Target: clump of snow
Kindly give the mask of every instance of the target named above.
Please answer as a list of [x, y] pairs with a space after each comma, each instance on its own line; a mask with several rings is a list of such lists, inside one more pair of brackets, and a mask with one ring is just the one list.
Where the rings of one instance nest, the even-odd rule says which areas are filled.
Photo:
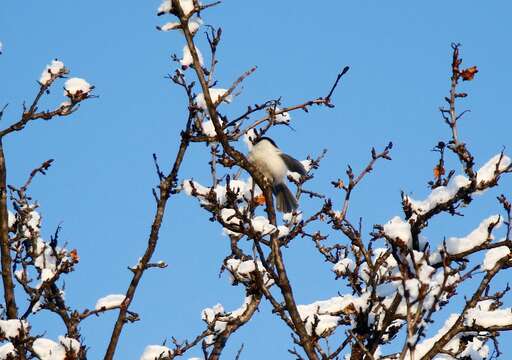
[[209, 120], [201, 123], [202, 131], [204, 134], [210, 137], [214, 137], [217, 135], [213, 122], [210, 120]]
[[300, 315], [306, 326], [306, 330], [310, 335], [314, 333], [318, 336], [324, 337], [329, 335], [338, 325], [339, 321], [341, 320], [340, 313], [346, 314], [350, 314], [361, 311], [367, 308], [369, 295], [368, 293], [360, 297], [356, 297], [349, 295], [334, 297], [328, 300], [318, 301], [311, 304], [297, 306]]
[[232, 279], [231, 279], [234, 284], [235, 280], [240, 281], [251, 281], [251, 275], [257, 268], [261, 276], [263, 282], [266, 286], [270, 287], [275, 282], [270, 277], [266, 271], [263, 265], [258, 259], [255, 264], [254, 260], [248, 260], [244, 261], [239, 259], [232, 258], [227, 260], [225, 264], [225, 268], [231, 273]]
[[451, 179], [447, 186], [440, 186], [436, 188], [428, 195], [427, 199], [421, 201], [412, 199], [408, 196], [406, 197], [410, 204], [414, 212], [418, 214], [423, 214], [429, 211], [439, 204], [445, 203], [454, 197], [461, 187], [462, 188], [467, 186], [471, 183], [466, 177], [461, 175], [457, 175]]
[[512, 326], [512, 311], [510, 308], [504, 309], [498, 309], [490, 311], [477, 308], [470, 308], [466, 313], [465, 320], [465, 324], [469, 326], [477, 325], [482, 327], [487, 328], [495, 326]]
[[43, 338], [37, 338], [34, 342], [32, 347], [34, 351], [38, 356], [42, 360], [64, 360], [66, 357], [66, 349], [62, 345], [55, 342], [49, 339]]
[[[26, 226], [24, 226], [23, 233], [25, 237], [29, 238], [34, 236], [34, 237], [39, 235], [39, 233], [41, 225], [41, 218], [40, 214], [32, 209], [32, 210], [28, 211], [27, 217]], [[29, 207], [27, 210], [30, 209]]]
[[[157, 15], [161, 15], [172, 12], [172, 1], [170, 0], [164, 0], [159, 7], [157, 11]], [[180, 0], [179, 3], [185, 15], [187, 15], [193, 11], [194, 9], [194, 5], [193, 0]]]
[[511, 159], [507, 156], [503, 154], [503, 158], [500, 152], [494, 156], [485, 164], [477, 171], [477, 183], [486, 182], [492, 180], [495, 176], [495, 171], [501, 172], [506, 170], [511, 163]]
[[[36, 252], [37, 256], [35, 260], [35, 266], [42, 271], [42, 270], [47, 269], [55, 271], [57, 267], [57, 258], [56, 258], [53, 250], [50, 245], [49, 245], [40, 238], [37, 238], [36, 243]], [[44, 275], [47, 276], [48, 274]]]
[[12, 343], [10, 342], [8, 342], [1, 346], [0, 347], [0, 359], [6, 359], [8, 355], [9, 355], [15, 358], [16, 356], [16, 352], [14, 347]]
[[[275, 123], [282, 123], [287, 124], [291, 121], [291, 117], [289, 113], [287, 112], [283, 112], [279, 113], [281, 111], [283, 111], [280, 108], [276, 107], [275, 108], [271, 110], [274, 115], [273, 114], [273, 119]], [[275, 113], [277, 113], [279, 114], [275, 114]]]
[[59, 75], [65, 74], [66, 70], [63, 62], [59, 61], [60, 60], [55, 59], [48, 65], [46, 67], [43, 71], [40, 78], [39, 82], [43, 85], [47, 85], [53, 77], [54, 78]]
[[[189, 20], [188, 25], [189, 31], [193, 34], [195, 34], [199, 28], [200, 28], [203, 23], [202, 19], [197, 17]], [[157, 29], [165, 32], [174, 30], [181, 29], [181, 24], [178, 22], [169, 22], [161, 26], [158, 26]]]
[[[485, 340], [486, 339], [482, 340], [477, 337], [473, 337], [473, 339], [467, 344], [465, 350], [457, 356], [461, 359], [467, 358], [473, 360], [484, 360], [489, 359], [489, 355], [490, 351], [489, 346], [485, 344]], [[447, 359], [450, 360], [452, 359]]]
[[348, 271], [352, 272], [355, 268], [355, 264], [353, 260], [349, 258], [343, 258], [334, 265], [332, 269], [335, 273], [339, 276], [345, 275]]
[[13, 226], [16, 220], [15, 216], [12, 212], [8, 210], [8, 226], [9, 228]]
[[209, 325], [210, 324], [214, 321], [216, 316], [220, 314], [224, 313], [224, 309], [222, 305], [218, 302], [216, 305], [210, 308], [206, 308], [202, 310], [201, 315], [202, 320], [206, 321]]
[[478, 227], [465, 237], [451, 237], [446, 240], [446, 249], [448, 253], [453, 255], [461, 253], [469, 250], [486, 242], [489, 237], [490, 240], [494, 239], [493, 235], [488, 233], [489, 226], [494, 223], [497, 223], [496, 228], [500, 227], [502, 222], [499, 215], [494, 215], [482, 221]]
[[58, 337], [60, 343], [67, 351], [71, 351], [77, 354], [79, 353], [81, 346], [80, 342], [78, 340], [71, 338], [63, 336], [59, 336], [59, 339]]
[[197, 182], [190, 179], [188, 179], [183, 181], [182, 188], [185, 192], [187, 195], [191, 196], [194, 194], [194, 190], [198, 195], [205, 196], [209, 193], [210, 189], [204, 186]]
[[234, 209], [224, 208], [223, 208], [220, 213], [220, 215], [223, 221], [228, 224], [240, 224], [241, 221], [240, 220], [236, 215], [236, 211]]
[[[215, 106], [217, 103], [221, 98], [227, 91], [226, 89], [218, 88], [210, 88], [209, 91], [212, 102], [213, 102]], [[203, 93], [199, 93], [195, 98], [195, 102], [197, 106], [201, 109], [205, 111], [207, 111], [207, 107]], [[227, 103], [231, 102], [233, 98], [232, 95], [231, 95], [224, 97], [223, 101]]]
[[182, 26], [181, 25], [179, 22], [169, 22], [161, 26], [157, 27], [158, 30], [163, 31], [169, 31], [173, 30], [178, 29]]
[[254, 230], [264, 235], [272, 233], [276, 230], [276, 227], [269, 222], [268, 218], [267, 218], [263, 216], [257, 216], [251, 219], [251, 224]]
[[406, 221], [402, 220], [399, 216], [395, 216], [388, 222], [383, 226], [384, 232], [386, 235], [396, 241], [399, 241], [411, 249], [412, 243], [412, 237], [410, 224]]
[[280, 225], [279, 227], [278, 225], [278, 237], [280, 238], [284, 237], [288, 235], [290, 230], [288, 227], [284, 225]]
[[[193, 64], [193, 58], [190, 50], [187, 44], [183, 49], [183, 56], [180, 62], [183, 68], [186, 68]], [[203, 66], [203, 57], [201, 53], [197, 47], [196, 46], [196, 51], [197, 53], [200, 66]]]
[[[220, 213], [220, 214], [221, 219], [227, 224], [241, 225], [241, 221], [236, 215], [236, 211], [233, 209], [227, 208], [223, 208]], [[222, 229], [226, 235], [235, 235], [239, 233], [237, 233], [227, 228]]]
[[485, 257], [482, 265], [482, 269], [486, 271], [492, 270], [495, 266], [498, 261], [507, 256], [510, 255], [510, 249], [506, 246], [501, 246], [489, 250], [485, 255]]
[[92, 90], [92, 86], [85, 80], [80, 78], [71, 78], [66, 81], [64, 86], [65, 90], [64, 95], [71, 97], [74, 97], [78, 95], [83, 95], [87, 94]]
[[165, 346], [157, 345], [147, 345], [141, 357], [140, 356], [140, 360], [153, 360], [158, 359], [163, 356], [170, 355], [172, 354], [172, 350]]
[[41, 272], [41, 281], [44, 282], [50, 280], [55, 276], [56, 272], [53, 270], [48, 268], [44, 268]]
[[[188, 196], [196, 196], [202, 204], [208, 204], [207, 198], [212, 190], [215, 195], [216, 201], [220, 204], [224, 204], [226, 201], [227, 189], [227, 185], [218, 184], [213, 189], [204, 186], [197, 182], [190, 179], [185, 179], [182, 184], [182, 189]], [[250, 199], [250, 194], [252, 187], [252, 181], [250, 178], [247, 180], [231, 180], [229, 183], [229, 190], [236, 195], [237, 199], [246, 200]], [[259, 189], [255, 187], [255, 195], [257, 197]]]
[[297, 213], [291, 212], [289, 213], [284, 213], [282, 217], [284, 222], [286, 223], [297, 224], [302, 220], [302, 216], [303, 217], [301, 212]]
[[26, 332], [29, 326], [27, 321], [25, 320], [14, 319], [11, 319], [7, 320], [0, 320], [0, 330], [4, 335], [7, 338], [13, 338], [17, 337], [20, 333], [21, 332]]
[[[455, 323], [459, 315], [457, 314], [451, 314], [449, 318], [445, 322], [443, 326], [437, 333], [437, 334], [429, 338], [418, 344], [415, 348], [414, 354], [414, 359], [419, 359], [425, 355], [437, 342]], [[413, 358], [412, 354], [407, 349], [407, 355], [404, 359], [410, 360]]]
[[[252, 296], [247, 296], [245, 299], [243, 304], [237, 309], [230, 312], [225, 312], [222, 305], [218, 304], [212, 308], [208, 308], [203, 310], [201, 316], [203, 320], [207, 321], [210, 325], [214, 322], [213, 328], [216, 334], [206, 337], [204, 341], [209, 345], [213, 343], [217, 334], [223, 331], [226, 327], [228, 322], [236, 319], [243, 315], [247, 309], [248, 305], [252, 300]], [[215, 319], [215, 315], [219, 315], [216, 321]]]
[[96, 310], [107, 309], [118, 307], [122, 304], [125, 299], [125, 295], [119, 294], [113, 294], [100, 298], [96, 303], [95, 308]]
[[196, 33], [203, 23], [203, 20], [200, 18], [196, 17], [194, 18], [189, 20], [188, 25], [189, 30], [192, 34]]

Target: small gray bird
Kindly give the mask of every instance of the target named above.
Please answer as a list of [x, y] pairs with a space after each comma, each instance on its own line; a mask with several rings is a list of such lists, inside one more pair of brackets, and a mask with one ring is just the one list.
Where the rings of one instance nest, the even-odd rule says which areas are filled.
[[302, 163], [290, 156], [282, 152], [277, 146], [273, 140], [267, 137], [260, 137], [254, 144], [248, 155], [249, 161], [255, 165], [261, 172], [272, 184], [272, 189], [276, 199], [276, 207], [278, 211], [287, 213], [297, 209], [298, 206], [297, 201], [285, 183], [285, 179], [287, 175], [287, 170], [301, 174], [306, 176], [306, 171]]

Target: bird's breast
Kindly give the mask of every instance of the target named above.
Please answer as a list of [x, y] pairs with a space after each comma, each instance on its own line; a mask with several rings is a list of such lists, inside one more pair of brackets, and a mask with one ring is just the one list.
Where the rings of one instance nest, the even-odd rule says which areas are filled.
[[278, 182], [282, 182], [282, 181], [286, 175], [287, 171], [286, 165], [282, 159], [277, 152], [273, 151], [260, 151], [254, 152], [254, 151], [249, 154], [249, 159], [262, 173], [265, 177], [275, 183]]

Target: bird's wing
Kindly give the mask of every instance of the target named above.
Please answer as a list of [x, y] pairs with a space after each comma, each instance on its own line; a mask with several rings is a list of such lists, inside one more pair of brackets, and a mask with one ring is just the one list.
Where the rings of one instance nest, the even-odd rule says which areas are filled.
[[306, 175], [306, 171], [302, 163], [290, 156], [286, 154], [282, 153], [280, 155], [287, 167], [290, 171], [298, 173], [301, 175]]

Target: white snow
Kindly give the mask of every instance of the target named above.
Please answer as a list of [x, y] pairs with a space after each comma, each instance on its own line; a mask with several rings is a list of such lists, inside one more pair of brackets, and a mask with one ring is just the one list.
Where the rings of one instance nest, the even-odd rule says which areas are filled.
[[53, 270], [48, 268], [44, 268], [41, 272], [41, 282], [43, 282], [47, 281], [51, 279], [55, 276], [56, 272]]
[[64, 95], [69, 96], [73, 96], [80, 92], [82, 94], [87, 94], [91, 91], [92, 87], [91, 86], [86, 80], [79, 78], [71, 78], [66, 81], [64, 86], [65, 90]]
[[[511, 160], [508, 156], [504, 155], [500, 162], [501, 153], [494, 156], [485, 164], [477, 171], [477, 183], [486, 182], [492, 180], [495, 176], [495, 171], [501, 172], [505, 170], [511, 164]], [[497, 165], [499, 161], [499, 166]]]
[[501, 220], [499, 215], [494, 215], [482, 221], [478, 227], [465, 237], [451, 237], [446, 240], [446, 248], [449, 254], [455, 255], [469, 250], [485, 243], [488, 238], [488, 234], [490, 240], [494, 239], [493, 235], [488, 233], [488, 229], [490, 224], [498, 222], [495, 228], [496, 229], [501, 226]]
[[75, 339], [63, 336], [59, 336], [59, 341], [62, 346], [69, 351], [72, 351], [77, 354], [79, 353], [81, 345], [80, 342]]
[[264, 235], [273, 233], [276, 229], [276, 227], [270, 223], [267, 217], [261, 216], [257, 216], [251, 219], [251, 224], [253, 228], [255, 231]]
[[[217, 103], [220, 99], [227, 91], [226, 89], [218, 88], [210, 88], [209, 91], [211, 99], [215, 106]], [[195, 102], [197, 106], [201, 109], [205, 111], [207, 111], [207, 107], [203, 93], [199, 93], [195, 98]], [[233, 97], [234, 96], [230, 95], [223, 99], [224, 102], [229, 103], [233, 100]]]
[[154, 360], [159, 358], [159, 356], [172, 354], [172, 350], [165, 346], [157, 345], [147, 345], [141, 357], [140, 356], [140, 360]]
[[[248, 304], [252, 301], [252, 296], [247, 296], [244, 301], [244, 302], [239, 308], [234, 310], [230, 312], [225, 312], [222, 305], [218, 304], [212, 308], [208, 308], [203, 310], [202, 315], [202, 319], [206, 321], [210, 324], [214, 321], [215, 322], [213, 327], [216, 334], [220, 333], [226, 328], [228, 321], [232, 321], [242, 316], [247, 309]], [[213, 343], [215, 339], [216, 335], [211, 335], [206, 337], [204, 341], [209, 345]], [[214, 320], [216, 313], [220, 315], [217, 320]], [[227, 314], [224, 317], [223, 314]]]
[[399, 216], [395, 216], [383, 226], [384, 232], [386, 235], [394, 240], [398, 240], [404, 244], [411, 249], [412, 243], [412, 237], [410, 224], [406, 221], [402, 220]]
[[494, 326], [512, 326], [512, 311], [510, 308], [504, 309], [498, 309], [491, 311], [487, 310], [483, 310], [476, 308], [470, 308], [466, 313], [465, 320], [465, 324], [469, 326], [475, 325], [487, 328]]
[[[199, 28], [200, 28], [203, 23], [203, 19], [197, 17], [189, 20], [188, 25], [189, 31], [193, 34], [195, 34]], [[181, 31], [181, 24], [178, 22], [168, 22], [161, 26], [157, 27], [158, 30], [163, 31], [165, 32], [180, 29]]]
[[[415, 200], [407, 196], [408, 201], [410, 202], [413, 210], [418, 214], [424, 214], [439, 204], [446, 203], [455, 196], [459, 189], [467, 186], [471, 183], [468, 178], [462, 175], [457, 175], [451, 179], [448, 185], [435, 188], [428, 196], [426, 200]], [[489, 181], [493, 179], [495, 175], [496, 167], [499, 161], [499, 166], [498, 171], [502, 172], [511, 164], [511, 160], [508, 156], [504, 155], [500, 162], [501, 154], [496, 154], [485, 164], [477, 171], [477, 183]]]
[[337, 275], [344, 275], [349, 271], [353, 271], [355, 268], [355, 264], [353, 260], [349, 258], [343, 258], [334, 265], [332, 269]]
[[11, 342], [8, 342], [1, 346], [0, 347], [0, 360], [2, 360], [6, 359], [8, 355], [15, 356], [16, 354], [15, 348]]
[[[207, 198], [211, 190], [212, 190], [215, 195], [216, 201], [223, 205], [226, 201], [227, 185], [218, 184], [212, 189], [201, 184], [191, 179], [185, 179], [182, 184], [182, 189], [188, 196], [193, 196], [193, 190], [195, 189], [196, 193], [195, 195], [202, 204], [207, 204], [208, 202]], [[229, 184], [229, 189], [236, 195], [238, 199], [246, 200], [250, 199], [250, 194], [252, 187], [252, 181], [250, 178], [246, 180], [231, 180]], [[257, 197], [259, 189], [255, 187], [255, 195]]]
[[[182, 67], [186, 68], [193, 64], [193, 58], [190, 50], [188, 46], [189, 45], [185, 45], [183, 49], [183, 56], [180, 62], [182, 66]], [[200, 66], [203, 66], [203, 57], [199, 49], [196, 46], [196, 51], [197, 53]]]
[[215, 130], [213, 122], [210, 120], [209, 120], [201, 123], [202, 131], [204, 134], [210, 137], [215, 137], [217, 134]]
[[439, 204], [445, 203], [454, 197], [460, 188], [467, 186], [471, 183], [466, 177], [461, 175], [457, 175], [451, 179], [447, 186], [441, 186], [436, 188], [428, 195], [427, 199], [421, 201], [412, 199], [408, 195], [406, 198], [410, 203], [414, 211], [419, 214], [423, 214], [429, 211]]
[[278, 236], [279, 238], [284, 237], [288, 235], [290, 230], [287, 226], [283, 225], [279, 225], [281, 226], [278, 226]]
[[224, 208], [222, 209], [221, 210], [220, 215], [223, 221], [228, 224], [240, 224], [241, 222], [241, 220], [237, 217], [235, 216], [236, 212], [234, 209]]
[[8, 210], [8, 226], [9, 228], [13, 226], [16, 220], [15, 216], [12, 212]]
[[0, 329], [6, 338], [14, 338], [19, 335], [20, 331], [26, 331], [28, 328], [28, 322], [25, 320], [14, 319], [11, 319], [7, 320], [0, 320]]
[[501, 246], [489, 250], [485, 255], [485, 257], [482, 265], [482, 269], [486, 271], [492, 270], [495, 267], [496, 263], [504, 257], [508, 256], [510, 253], [510, 249], [506, 246]]
[[[29, 216], [29, 222], [28, 220], [27, 225], [31, 230], [35, 231], [37, 231], [40, 229], [41, 223], [41, 217], [39, 213], [33, 210], [29, 213], [28, 218]], [[28, 237], [30, 236], [30, 232], [27, 233], [24, 235]]]
[[125, 299], [125, 295], [119, 294], [112, 294], [101, 298], [96, 302], [95, 309], [97, 310], [101, 310], [102, 308], [109, 309], [113, 308], [118, 307], [122, 304]]
[[[473, 339], [467, 344], [465, 349], [458, 356], [459, 359], [467, 358], [473, 360], [484, 360], [489, 359], [489, 355], [490, 351], [488, 346], [483, 342], [486, 340], [482, 340], [477, 337], [473, 337]], [[452, 360], [451, 358], [448, 360]]]
[[228, 271], [230, 271], [232, 277], [231, 281], [233, 284], [235, 279], [239, 281], [247, 281], [251, 280], [250, 274], [256, 270], [256, 266], [261, 275], [262, 280], [265, 285], [269, 287], [273, 285], [274, 283], [273, 279], [270, 278], [263, 265], [258, 259], [255, 264], [254, 260], [249, 260], [243, 261], [239, 259], [232, 259], [227, 259], [225, 266]]
[[177, 29], [179, 29], [181, 25], [180, 24], [179, 22], [169, 22], [163, 25], [158, 27], [158, 30], [165, 31], [169, 31]]
[[223, 306], [219, 303], [216, 304], [216, 305], [210, 308], [206, 308], [202, 310], [201, 315], [202, 320], [206, 321], [209, 325], [210, 324], [215, 320], [216, 315], [224, 313], [224, 309]]
[[329, 335], [338, 325], [338, 321], [342, 318], [338, 315], [342, 313], [351, 314], [355, 311], [360, 311], [366, 309], [368, 302], [369, 294], [365, 294], [360, 297], [356, 297], [349, 295], [334, 297], [330, 299], [321, 301], [317, 301], [311, 304], [303, 305], [298, 305], [297, 308], [301, 317], [305, 322], [307, 334], [312, 334], [314, 329], [316, 335], [323, 337]]
[[196, 17], [189, 20], [188, 25], [189, 30], [192, 34], [196, 33], [203, 23], [203, 20], [200, 18]]
[[[57, 260], [55, 256], [52, 248], [45, 242], [41, 238], [37, 238], [36, 243], [36, 254], [38, 254], [35, 260], [35, 266], [41, 270], [45, 269], [56, 270], [56, 266]], [[60, 249], [55, 249], [58, 251]]]
[[44, 338], [37, 338], [33, 344], [33, 348], [34, 352], [38, 355], [41, 360], [65, 360], [66, 356], [66, 349], [62, 345], [55, 342], [51, 340]]
[[288, 213], [284, 213], [282, 217], [283, 221], [286, 223], [297, 224], [301, 221], [303, 217], [302, 212], [296, 213], [296, 214], [292, 212]]
[[202, 185], [197, 182], [190, 179], [187, 179], [183, 181], [182, 188], [185, 192], [187, 195], [192, 196], [193, 194], [194, 188], [198, 195], [206, 196], [210, 190], [210, 189]]
[[[273, 119], [275, 123], [282, 123], [287, 124], [291, 121], [291, 117], [289, 113], [287, 112], [284, 112], [274, 115], [274, 119]], [[277, 113], [283, 110], [279, 109], [281, 108], [275, 107], [276, 108], [271, 110], [275, 113]]]
[[164, 0], [159, 7], [157, 11], [158, 11], [158, 15], [159, 14], [169, 13], [172, 9], [172, 1], [170, 0]]
[[42, 85], [46, 85], [51, 80], [52, 76], [53, 76], [66, 73], [65, 72], [65, 68], [64, 63], [56, 59], [46, 66], [42, 73], [39, 81]]
[[[426, 339], [420, 343], [416, 346], [414, 354], [414, 359], [419, 359], [426, 354], [445, 333], [454, 325], [459, 315], [457, 314], [451, 314], [449, 318], [445, 322], [443, 326], [437, 333], [437, 334], [430, 338]], [[404, 359], [410, 360], [413, 358], [409, 351]]]
[[[194, 10], [194, 5], [193, 0], [180, 0], [179, 2], [182, 9], [185, 15], [187, 15]], [[161, 4], [158, 9], [158, 13], [159, 15], [167, 13], [170, 13], [172, 9], [172, 1], [170, 0], [164, 0]]]

